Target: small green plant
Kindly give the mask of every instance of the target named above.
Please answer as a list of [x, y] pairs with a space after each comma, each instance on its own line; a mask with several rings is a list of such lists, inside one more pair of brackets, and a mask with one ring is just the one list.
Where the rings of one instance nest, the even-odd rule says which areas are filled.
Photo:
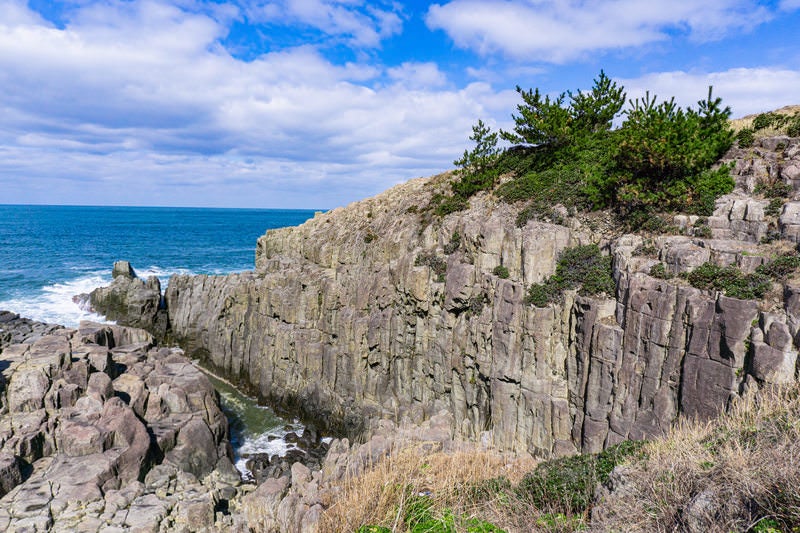
[[784, 199], [780, 198], [771, 198], [768, 205], [765, 207], [764, 211], [765, 215], [774, 217], [778, 217], [782, 210], [784, 203]]
[[445, 254], [449, 255], [453, 253], [458, 250], [461, 244], [461, 236], [457, 231], [452, 234], [449, 242], [443, 246], [443, 250]]
[[509, 278], [509, 271], [506, 267], [502, 265], [497, 265], [493, 270], [493, 274], [498, 277], [502, 279], [506, 279]]
[[415, 266], [425, 266], [429, 267], [434, 275], [437, 282], [444, 282], [447, 266], [447, 262], [442, 258], [431, 252], [424, 252], [419, 254], [415, 260]]
[[800, 256], [796, 255], [785, 255], [779, 257], [768, 263], [760, 266], [756, 270], [757, 273], [767, 276], [777, 281], [784, 281], [800, 267]]
[[368, 244], [372, 242], [378, 238], [377, 235], [370, 230], [368, 230], [364, 237], [364, 242]]
[[614, 294], [615, 284], [611, 274], [611, 258], [602, 255], [597, 245], [586, 245], [564, 250], [561, 254], [556, 269], [556, 273], [542, 283], [532, 284], [529, 288], [526, 302], [537, 307], [543, 307], [551, 303], [561, 301], [563, 290], [579, 287], [580, 295], [593, 296], [601, 293]]
[[660, 279], [670, 279], [674, 276], [666, 269], [666, 265], [663, 263], [657, 263], [651, 267], [649, 274], [653, 277]]
[[693, 229], [693, 233], [695, 237], [704, 238], [711, 238], [713, 235], [712, 229], [706, 225], [695, 225]]
[[737, 143], [740, 148], [748, 148], [752, 146], [755, 142], [755, 131], [750, 128], [744, 128], [738, 132], [736, 136]]
[[656, 257], [658, 254], [658, 249], [654, 245], [652, 240], [647, 239], [643, 241], [643, 243], [636, 247], [633, 254], [639, 256], [645, 256]]
[[772, 182], [768, 183], [761, 180], [754, 189], [755, 194], [760, 194], [767, 198], [786, 198], [792, 193], [793, 189], [791, 185], [780, 182]]
[[786, 129], [786, 133], [791, 137], [800, 137], [800, 113], [796, 113], [790, 121]]
[[356, 533], [392, 533], [391, 529], [386, 527], [373, 525], [363, 525], [356, 530]]

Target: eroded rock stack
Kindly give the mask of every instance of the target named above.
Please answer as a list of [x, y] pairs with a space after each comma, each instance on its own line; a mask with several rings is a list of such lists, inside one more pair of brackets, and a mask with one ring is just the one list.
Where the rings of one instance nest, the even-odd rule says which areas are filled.
[[16, 318], [2, 323], [2, 336], [26, 342], [1, 345], [0, 367], [0, 530], [12, 531], [217, 531], [227, 518], [217, 510], [236, 494], [241, 478], [231, 463], [231, 451], [227, 436], [227, 422], [219, 408], [217, 395], [207, 378], [185, 358], [179, 349], [154, 348], [152, 336], [143, 330], [82, 322], [79, 329], [52, 328]]

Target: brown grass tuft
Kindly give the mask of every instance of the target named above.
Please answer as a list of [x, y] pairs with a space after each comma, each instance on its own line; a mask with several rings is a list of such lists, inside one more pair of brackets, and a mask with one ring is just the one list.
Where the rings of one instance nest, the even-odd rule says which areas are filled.
[[769, 390], [739, 399], [729, 412], [713, 422], [704, 424], [685, 422], [679, 424], [668, 438], [651, 442], [644, 448], [645, 458], [624, 467], [617, 475], [617, 489], [600, 502], [592, 516], [592, 528], [599, 531], [747, 531], [761, 523], [762, 531], [788, 531], [800, 525], [800, 387]]
[[493, 500], [504, 499], [503, 491], [482, 490], [482, 482], [503, 477], [511, 484], [515, 484], [536, 465], [532, 458], [513, 457], [489, 451], [466, 451], [450, 453], [438, 452], [426, 453], [424, 444], [416, 443], [390, 454], [361, 476], [347, 480], [338, 498], [322, 517], [319, 529], [320, 533], [355, 531], [362, 525], [380, 525], [395, 531], [406, 531], [403, 520], [409, 503], [420, 494], [429, 495], [433, 513], [441, 515], [449, 510], [455, 515], [466, 519], [478, 517], [498, 525], [496, 508], [507, 506], [508, 502]]

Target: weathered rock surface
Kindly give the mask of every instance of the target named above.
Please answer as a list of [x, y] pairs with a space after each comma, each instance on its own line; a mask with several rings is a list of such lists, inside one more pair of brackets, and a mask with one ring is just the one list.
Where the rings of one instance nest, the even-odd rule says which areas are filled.
[[[442, 410], [452, 413], [454, 437], [491, 441], [498, 448], [544, 456], [599, 450], [625, 439], [655, 436], [666, 430], [680, 413], [706, 418], [713, 416], [745, 388], [796, 379], [797, 340], [800, 321], [795, 288], [761, 304], [692, 288], [680, 279], [664, 280], [649, 276], [651, 266], [662, 260], [672, 273], [686, 272], [709, 260], [751, 272], [776, 250], [759, 242], [778, 232], [778, 220], [764, 211], [769, 201], [746, 196], [760, 181], [789, 180], [790, 168], [800, 160], [797, 139], [763, 144], [754, 151], [732, 151], [739, 190], [719, 200], [715, 214], [706, 221], [711, 236], [679, 235], [653, 238], [654, 256], [641, 253], [643, 238], [604, 230], [600, 219], [574, 218], [561, 225], [530, 221], [521, 229], [514, 224], [518, 209], [484, 194], [473, 197], [470, 209], [431, 223], [416, 211], [447, 186], [448, 176], [414, 180], [365, 201], [316, 216], [299, 227], [270, 231], [258, 241], [255, 271], [225, 276], [174, 276], [165, 295], [171, 335], [194, 357], [201, 357], [234, 380], [274, 402], [292, 407], [346, 435], [356, 435], [368, 422], [385, 418], [422, 422]], [[563, 248], [592, 242], [600, 244], [614, 259], [615, 294], [590, 298], [568, 293], [563, 304], [538, 309], [523, 303], [527, 286], [550, 275]], [[698, 235], [696, 218], [683, 217], [684, 232]], [[509, 270], [508, 280], [493, 274], [499, 264]]]
[[[219, 408], [217, 395], [207, 378], [176, 349], [153, 348], [153, 339], [146, 331], [83, 322], [78, 330], [48, 327], [17, 318], [2, 321], [4, 338], [28, 340], [18, 344], [3, 344], [0, 360], [4, 386], [0, 388], [0, 531], [217, 531], [231, 518], [216, 513], [217, 505], [235, 495], [241, 480], [232, 465], [226, 420]], [[0, 319], [11, 316], [0, 312]]]
[[128, 261], [116, 261], [112, 271], [112, 282], [109, 286], [97, 288], [89, 294], [89, 303], [91, 307], [101, 309], [106, 318], [128, 326], [147, 330], [162, 338], [168, 326], [167, 318], [162, 301], [160, 282], [156, 276], [151, 276], [146, 280], [139, 279]]

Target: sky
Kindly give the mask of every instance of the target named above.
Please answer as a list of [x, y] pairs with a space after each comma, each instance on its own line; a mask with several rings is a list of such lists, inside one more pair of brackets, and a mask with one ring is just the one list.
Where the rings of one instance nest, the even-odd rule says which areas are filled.
[[128, 205], [331, 209], [369, 196], [410, 178], [433, 175], [448, 169], [470, 144], [471, 126], [481, 119], [495, 129], [512, 129], [511, 115], [520, 101], [514, 87], [537, 88], [548, 94], [589, 88], [601, 70], [626, 88], [629, 99], [649, 92], [690, 107], [705, 97], [710, 84], [737, 117], [800, 103], [800, 0], [751, 1], [747, 0], [457, 0], [432, 2], [337, 0], [66, 0], [61, 2], [0, 0], [0, 204]]

